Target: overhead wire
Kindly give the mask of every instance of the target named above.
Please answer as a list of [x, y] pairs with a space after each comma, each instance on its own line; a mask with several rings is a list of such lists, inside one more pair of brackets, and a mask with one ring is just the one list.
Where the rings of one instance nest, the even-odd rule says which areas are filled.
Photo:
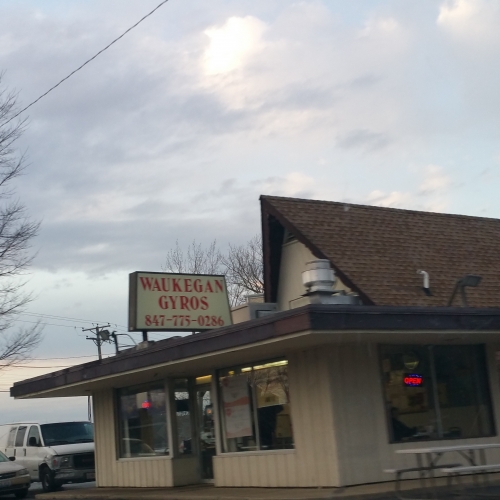
[[77, 68], [37, 98], [6, 121], [1, 124], [6, 125], [7, 124], [39, 101], [63, 83], [89, 63], [95, 59], [101, 54], [122, 38], [128, 33], [149, 17], [169, 0], [163, 0], [160, 4], [120, 35], [89, 59], [87, 60]]

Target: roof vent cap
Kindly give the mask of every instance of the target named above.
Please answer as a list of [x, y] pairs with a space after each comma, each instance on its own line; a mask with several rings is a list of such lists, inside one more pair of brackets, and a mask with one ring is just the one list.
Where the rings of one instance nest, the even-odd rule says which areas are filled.
[[330, 294], [333, 292], [332, 288], [335, 282], [335, 277], [334, 272], [331, 268], [329, 260], [325, 259], [320, 259], [312, 261], [306, 263], [306, 269], [302, 274], [302, 279], [303, 283], [306, 288], [308, 293], [323, 292], [329, 292]]

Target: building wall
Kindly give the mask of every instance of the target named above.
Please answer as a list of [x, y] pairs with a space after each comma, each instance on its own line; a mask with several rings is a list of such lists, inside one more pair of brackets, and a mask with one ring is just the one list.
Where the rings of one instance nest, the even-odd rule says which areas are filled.
[[[417, 465], [415, 455], [395, 454], [395, 450], [432, 446], [448, 446], [481, 443], [500, 442], [498, 435], [493, 437], [436, 441], [411, 442], [390, 444], [384, 405], [383, 389], [376, 344], [360, 343], [346, 343], [332, 348], [332, 381], [334, 417], [339, 458], [339, 485], [344, 486], [393, 480], [393, 476], [383, 472], [383, 469], [412, 467]], [[500, 391], [498, 375], [495, 362], [495, 345], [487, 345], [488, 368], [493, 414], [497, 435], [500, 431]], [[486, 450], [488, 463], [500, 463], [500, 449]], [[461, 456], [447, 455], [443, 461], [455, 460], [462, 461]]]
[[[309, 301], [301, 296], [306, 292], [302, 282], [302, 273], [305, 269], [306, 263], [316, 259], [309, 249], [297, 240], [283, 244], [280, 268], [280, 277], [277, 297], [278, 311], [287, 310], [306, 305]], [[352, 292], [337, 276], [335, 281], [334, 290], [344, 290], [347, 292]]]
[[110, 389], [93, 393], [96, 456], [96, 479], [98, 487], [169, 487], [197, 483], [199, 476], [198, 457], [186, 457], [175, 459], [167, 457], [149, 457], [118, 459], [116, 451], [117, 449], [115, 423], [113, 403], [113, 391]]
[[296, 487], [337, 486], [339, 480], [332, 403], [330, 382], [331, 378], [330, 353], [324, 349], [305, 350], [288, 354], [291, 413], [295, 444], [295, 449], [244, 453], [224, 453], [214, 458], [215, 486]]
[[[214, 458], [215, 485], [229, 487], [247, 486], [260, 487], [337, 487], [387, 481], [395, 479], [382, 471], [388, 468], [412, 467], [417, 464], [414, 455], [399, 455], [394, 452], [399, 449], [444, 445], [500, 442], [499, 437], [413, 442], [390, 444], [386, 418], [377, 343], [357, 342], [354, 332], [350, 340], [342, 344], [332, 344], [300, 351], [285, 353], [289, 362], [289, 374], [291, 413], [295, 444], [295, 449], [241, 453], [221, 453]], [[157, 457], [134, 459], [116, 459], [116, 451], [113, 394], [112, 389], [94, 393], [94, 406], [96, 441], [97, 485], [101, 487], [165, 487], [199, 482], [198, 457], [172, 459], [167, 457]], [[497, 435], [500, 431], [500, 387], [495, 355], [500, 346], [488, 345], [487, 350], [489, 380], [494, 422]], [[500, 448], [485, 451], [489, 463], [500, 463]], [[444, 460], [457, 459], [451, 455]]]

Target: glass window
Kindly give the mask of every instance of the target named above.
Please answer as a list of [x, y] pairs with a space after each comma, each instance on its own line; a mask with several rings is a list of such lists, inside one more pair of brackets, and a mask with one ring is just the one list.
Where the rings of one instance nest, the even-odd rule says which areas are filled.
[[15, 441], [15, 446], [18, 447], [22, 447], [24, 443], [24, 438], [26, 433], [27, 427], [28, 426], [19, 426]]
[[441, 439], [474, 438], [494, 435], [494, 429], [486, 368], [484, 346], [381, 346], [381, 360], [390, 442]]
[[90, 422], [59, 422], [61, 423], [43, 424], [40, 426], [45, 445], [48, 446], [66, 444], [75, 444], [80, 443], [93, 442], [94, 440], [93, 424]]
[[180, 455], [188, 455], [192, 454], [192, 438], [191, 413], [188, 383], [188, 379], [176, 379], [174, 382], [174, 391], [176, 410], [176, 418], [178, 442], [178, 447]]
[[31, 426], [30, 429], [28, 436], [27, 445], [30, 446], [38, 447], [41, 445], [40, 440], [40, 434], [39, 430], [37, 426]]
[[7, 444], [8, 447], [12, 447], [14, 446], [16, 431], [17, 431], [17, 427], [12, 427], [9, 432], [9, 434]]
[[147, 384], [125, 388], [118, 390], [118, 413], [120, 421], [120, 444], [119, 453], [122, 458], [159, 455], [165, 455], [169, 453], [166, 419], [166, 393], [163, 383], [159, 384]]
[[219, 385], [220, 389], [222, 431], [225, 452], [283, 449], [294, 447], [291, 421], [288, 376], [288, 363], [285, 359], [223, 370], [219, 371]]

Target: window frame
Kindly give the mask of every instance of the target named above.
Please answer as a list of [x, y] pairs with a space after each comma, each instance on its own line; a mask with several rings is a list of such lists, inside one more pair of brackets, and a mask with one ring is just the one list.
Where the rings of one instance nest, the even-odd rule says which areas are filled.
[[[114, 389], [114, 420], [116, 423], [115, 429], [116, 443], [116, 460], [170, 459], [175, 457], [172, 451], [171, 415], [170, 412], [171, 405], [169, 399], [170, 389], [170, 385], [167, 380], [153, 380], [138, 384], [133, 384]], [[165, 434], [167, 441], [167, 452], [161, 454], [149, 455], [138, 455], [124, 456], [122, 452], [122, 439], [124, 435], [123, 423], [121, 415], [121, 394], [123, 390], [146, 389], [141, 392], [147, 392], [152, 389], [159, 388], [162, 387], [165, 395]], [[141, 393], [139, 391], [134, 394]]]
[[[239, 370], [243, 368], [251, 368], [250, 373], [257, 371], [253, 367], [286, 361], [287, 373], [288, 378], [289, 360], [284, 356], [275, 358], [262, 360], [258, 360], [236, 365], [227, 366], [216, 370], [215, 382], [217, 390], [217, 402], [219, 418], [218, 427], [220, 434], [220, 451], [225, 455], [257, 454], [268, 453], [287, 453], [295, 451], [295, 441], [292, 431], [292, 444], [290, 447], [276, 448], [262, 448], [261, 441], [261, 431], [259, 424], [257, 393], [255, 389], [255, 384], [249, 385], [249, 396], [251, 407], [250, 412], [251, 416], [252, 436], [255, 440], [255, 449], [249, 450], [229, 450], [228, 439], [238, 439], [236, 438], [226, 438], [226, 418], [224, 408], [224, 400], [222, 392], [221, 378], [229, 376], [222, 373]], [[288, 400], [287, 404], [291, 407], [291, 399], [288, 395]]]
[[[497, 436], [497, 430], [491, 386], [488, 356], [487, 349], [487, 345], [483, 343], [475, 344], [453, 344], [449, 345], [439, 344], [417, 344], [413, 343], [409, 344], [382, 343], [378, 345], [378, 360], [379, 364], [378, 369], [380, 375], [381, 385], [381, 391], [384, 409], [386, 426], [388, 441], [390, 445], [405, 443], [455, 440], [470, 439], [483, 439]], [[384, 358], [383, 349], [388, 347], [399, 348], [403, 350], [411, 351], [412, 347], [425, 348], [430, 348], [427, 361], [429, 364], [431, 374], [430, 381], [431, 386], [430, 391], [432, 398], [432, 405], [436, 416], [437, 436], [411, 440], [400, 440], [396, 441], [393, 437], [394, 433], [392, 426], [390, 414], [387, 410], [387, 398], [383, 362]], [[481, 357], [484, 362], [483, 368], [485, 372], [481, 375], [476, 369], [473, 374], [475, 380], [479, 377], [484, 375], [484, 381], [486, 386], [484, 391], [487, 398], [488, 415], [491, 426], [491, 432], [476, 436], [445, 436], [443, 429], [443, 418], [440, 410], [447, 408], [439, 404], [438, 387], [438, 382], [436, 372], [436, 366], [435, 353], [433, 348], [437, 347], [441, 349], [452, 348], [457, 346], [462, 346], [474, 348]]]

